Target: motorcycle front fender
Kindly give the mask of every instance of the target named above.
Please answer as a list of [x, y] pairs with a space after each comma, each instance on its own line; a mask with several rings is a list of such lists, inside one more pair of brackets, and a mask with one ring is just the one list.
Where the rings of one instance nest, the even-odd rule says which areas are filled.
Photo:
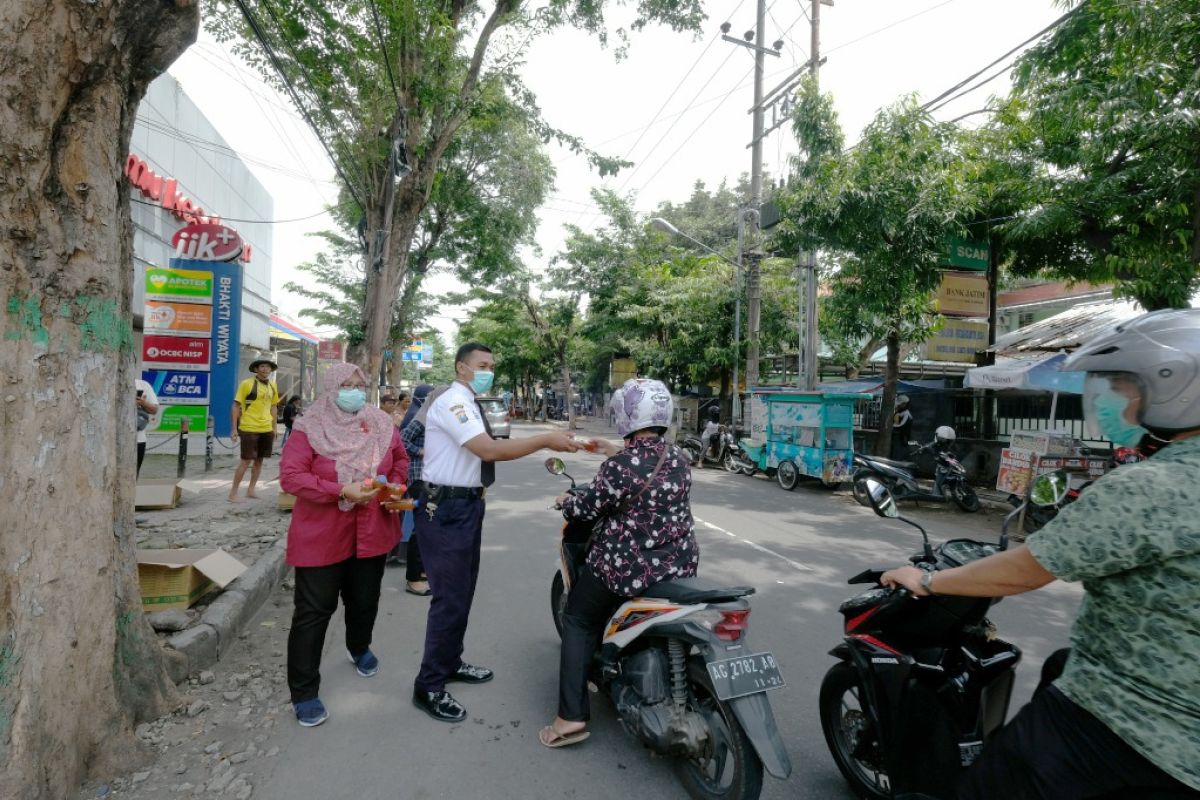
[[778, 730], [766, 693], [758, 693], [732, 699], [726, 702], [730, 706], [768, 773], [779, 779], [786, 779], [791, 773], [790, 759]]

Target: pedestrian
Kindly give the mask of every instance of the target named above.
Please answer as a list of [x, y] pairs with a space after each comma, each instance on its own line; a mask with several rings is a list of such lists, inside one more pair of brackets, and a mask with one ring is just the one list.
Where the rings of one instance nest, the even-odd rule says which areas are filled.
[[135, 381], [137, 415], [137, 435], [136, 468], [135, 477], [140, 475], [140, 469], [144, 460], [148, 438], [147, 432], [159, 410], [158, 398], [150, 384], [140, 378]]
[[400, 535], [394, 515], [382, 507], [368, 481], [383, 474], [390, 484], [404, 484], [408, 478], [408, 460], [390, 415], [366, 405], [366, 378], [357, 365], [342, 363], [327, 368], [322, 394], [295, 423], [291, 444], [283, 454], [280, 473], [281, 488], [297, 497], [287, 535], [287, 562], [295, 571], [294, 610], [288, 641], [288, 686], [299, 725], [312, 728], [329, 718], [319, 695], [321, 658], [327, 627], [341, 597], [344, 606], [346, 651], [360, 677], [375, 676], [380, 664], [370, 647], [379, 602], [385, 557]]
[[593, 439], [588, 444], [608, 456], [589, 487], [557, 499], [567, 520], [596, 521], [585, 565], [572, 585], [562, 619], [558, 715], [538, 734], [542, 745], [557, 748], [581, 742], [590, 735], [586, 729], [590, 714], [587, 681], [594, 655], [599, 648], [604, 625], [620, 605], [658, 582], [696, 575], [699, 557], [690, 504], [691, 474], [686, 453], [663, 438], [673, 414], [673, 403], [667, 387], [658, 380], [630, 379], [614, 397], [619, 434], [625, 439], [623, 445]]
[[402, 391], [398, 394], [397, 405], [397, 414], [406, 415], [412, 404], [413, 400], [412, 396], [408, 392]]
[[300, 414], [301, 406], [301, 397], [298, 395], [292, 395], [285, 404], [281, 414], [281, 420], [285, 427], [285, 432], [281, 446], [285, 446], [292, 431], [296, 417]]
[[397, 398], [394, 394], [386, 393], [380, 397], [380, 408], [389, 415], [395, 414], [397, 409]]
[[[410, 461], [409, 473], [410, 477], [409, 497], [415, 496], [413, 486], [419, 484], [422, 474], [425, 438], [424, 416], [418, 413], [430, 397], [435, 398], [446, 389], [437, 390], [426, 383], [414, 388], [413, 400], [408, 411], [399, 423], [401, 438]], [[402, 520], [402, 535], [403, 545], [398, 545], [389, 558], [389, 563], [396, 564], [404, 563], [406, 569], [406, 592], [423, 598], [431, 594], [420, 551], [420, 544], [415, 532], [414, 511], [404, 512]], [[401, 561], [400, 552], [403, 546], [406, 550], [405, 557]]]
[[247, 469], [252, 467], [246, 497], [256, 498], [255, 488], [261, 473], [263, 461], [272, 455], [274, 438], [278, 416], [280, 396], [277, 387], [269, 377], [277, 368], [277, 364], [269, 359], [257, 359], [251, 363], [249, 369], [253, 376], [241, 382], [236, 392], [231, 414], [232, 442], [237, 444], [240, 436], [240, 461], [235, 473], [228, 500], [236, 503], [238, 490]]
[[908, 456], [912, 430], [913, 416], [909, 408], [909, 399], [907, 395], [901, 394], [895, 398], [895, 412], [893, 416], [893, 427], [891, 445], [892, 458], [903, 460]]
[[518, 459], [544, 448], [562, 452], [574, 452], [580, 447], [568, 434], [556, 431], [523, 438], [496, 440], [488, 433], [488, 424], [475, 398], [491, 390], [495, 362], [490, 348], [472, 341], [459, 347], [454, 360], [456, 380], [438, 398], [426, 402], [424, 464], [415, 513], [415, 529], [432, 592], [422, 664], [414, 686], [413, 703], [436, 720], [455, 723], [466, 719], [467, 710], [444, 689], [448, 682], [484, 683], [493, 679], [493, 671], [462, 661], [463, 643], [479, 570], [486, 487], [494, 481], [494, 462]]

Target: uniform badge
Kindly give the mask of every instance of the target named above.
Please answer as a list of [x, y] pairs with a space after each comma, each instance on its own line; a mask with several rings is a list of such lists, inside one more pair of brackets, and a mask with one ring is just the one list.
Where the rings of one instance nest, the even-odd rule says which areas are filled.
[[468, 423], [469, 419], [465, 409], [465, 406], [461, 404], [456, 404], [458, 405], [451, 406], [449, 410], [458, 420], [460, 424], [464, 424]]

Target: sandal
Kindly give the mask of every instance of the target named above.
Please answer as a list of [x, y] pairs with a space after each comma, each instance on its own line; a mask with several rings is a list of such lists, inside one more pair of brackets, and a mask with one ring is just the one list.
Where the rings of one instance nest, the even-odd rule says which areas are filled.
[[540, 743], [549, 748], [560, 748], [577, 744], [587, 739], [590, 735], [590, 731], [583, 729], [566, 734], [559, 733], [551, 724], [541, 729], [538, 736]]
[[406, 592], [418, 596], [430, 596], [432, 593], [430, 588], [428, 582], [424, 580], [418, 581], [406, 581]]

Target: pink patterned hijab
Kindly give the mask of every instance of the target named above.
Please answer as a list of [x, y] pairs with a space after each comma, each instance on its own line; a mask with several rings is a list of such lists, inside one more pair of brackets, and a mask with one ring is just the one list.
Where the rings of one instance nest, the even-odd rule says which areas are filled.
[[337, 406], [335, 401], [342, 384], [355, 376], [367, 383], [362, 371], [354, 364], [341, 363], [330, 366], [326, 371], [323, 380], [322, 392], [315, 401], [294, 423], [294, 429], [305, 433], [314, 452], [336, 462], [338, 479], [343, 485], [375, 477], [378, 466], [391, 444], [395, 429], [390, 415], [380, 409], [368, 404], [355, 413], [346, 412]]

